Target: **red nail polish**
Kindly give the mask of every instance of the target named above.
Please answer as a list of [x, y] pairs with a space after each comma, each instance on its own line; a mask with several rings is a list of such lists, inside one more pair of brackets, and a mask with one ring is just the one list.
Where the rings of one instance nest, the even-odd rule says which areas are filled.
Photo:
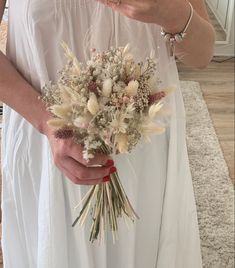
[[105, 165], [106, 167], [110, 167], [114, 165], [114, 161], [112, 160], [108, 160]]
[[117, 171], [116, 167], [111, 167], [111, 170], [110, 168], [109, 174], [112, 174], [116, 172]]
[[103, 178], [103, 182], [107, 182], [110, 181], [110, 176], [107, 176]]

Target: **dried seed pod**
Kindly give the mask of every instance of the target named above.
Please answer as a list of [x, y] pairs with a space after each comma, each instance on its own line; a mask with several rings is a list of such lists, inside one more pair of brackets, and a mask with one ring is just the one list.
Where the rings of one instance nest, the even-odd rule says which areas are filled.
[[96, 115], [99, 110], [99, 106], [97, 98], [95, 94], [93, 93], [91, 93], [89, 100], [87, 104], [87, 108], [89, 112], [93, 115]]
[[110, 78], [108, 79], [107, 79], [103, 82], [103, 86], [102, 91], [103, 96], [108, 97], [109, 97], [112, 91], [113, 84], [113, 80]]
[[137, 80], [133, 80], [129, 82], [127, 87], [125, 89], [127, 95], [130, 96], [136, 96], [137, 94], [137, 93], [139, 86], [139, 82]]
[[72, 138], [74, 134], [72, 129], [68, 129], [64, 128], [65, 129], [59, 129], [54, 132], [54, 134], [55, 138], [62, 139], [67, 139]]
[[65, 124], [66, 126], [68, 122], [66, 120], [58, 118], [55, 118], [48, 120], [47, 124], [52, 127], [57, 128], [61, 128], [65, 126]]

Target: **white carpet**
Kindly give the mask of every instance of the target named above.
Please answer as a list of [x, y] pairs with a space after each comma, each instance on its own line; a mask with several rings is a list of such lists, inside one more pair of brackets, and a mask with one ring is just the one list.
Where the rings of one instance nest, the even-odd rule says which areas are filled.
[[181, 81], [181, 88], [185, 104], [186, 116], [187, 122], [186, 126], [187, 132], [187, 142], [191, 171], [193, 179], [194, 190], [196, 199], [199, 222], [199, 226], [200, 232], [204, 268], [234, 268], [234, 192], [232, 183], [229, 177], [228, 167], [226, 163], [205, 102], [203, 98], [199, 83], [192, 81]]

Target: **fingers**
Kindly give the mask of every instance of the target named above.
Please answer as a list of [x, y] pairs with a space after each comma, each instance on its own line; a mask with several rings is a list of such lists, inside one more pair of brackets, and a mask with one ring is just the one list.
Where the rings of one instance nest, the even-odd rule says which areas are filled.
[[103, 179], [86, 180], [81, 180], [75, 176], [67, 170], [63, 168], [61, 168], [62, 171], [65, 176], [71, 180], [74, 184], [85, 185], [94, 185], [99, 184], [104, 182]]
[[116, 168], [114, 167], [114, 163], [109, 156], [102, 154], [96, 154], [94, 158], [88, 162], [83, 158], [83, 146], [77, 144], [71, 139], [64, 140], [52, 139], [51, 142], [54, 160], [57, 167], [72, 181], [77, 184], [92, 185], [102, 183], [104, 177], [105, 181], [109, 180], [109, 174], [116, 172]]
[[94, 158], [89, 160], [89, 162], [85, 161], [86, 164], [85, 165], [89, 167], [90, 166], [107, 166], [109, 167], [114, 165], [114, 163], [112, 159], [107, 155], [103, 154], [99, 153], [101, 154], [95, 154]]
[[74, 177], [79, 178], [79, 180], [95, 180], [109, 176], [110, 174], [115, 172], [116, 170], [116, 168], [112, 167], [86, 167], [82, 165], [73, 159], [69, 157], [65, 157], [61, 163], [61, 167], [66, 170], [70, 172]]
[[64, 151], [67, 155], [74, 159], [78, 162], [85, 166], [101, 166], [110, 165], [111, 158], [107, 155], [99, 153], [100, 154], [95, 154], [94, 158], [88, 161], [83, 158], [83, 151], [84, 149], [82, 145], [75, 144], [74, 142], [70, 142], [72, 143], [68, 145], [70, 146], [65, 146]]

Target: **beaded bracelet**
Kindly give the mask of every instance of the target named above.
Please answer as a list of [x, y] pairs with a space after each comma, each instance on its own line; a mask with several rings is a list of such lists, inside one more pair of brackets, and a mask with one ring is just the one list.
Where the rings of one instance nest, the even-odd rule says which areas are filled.
[[179, 43], [183, 41], [183, 40], [187, 34], [186, 32], [191, 21], [193, 16], [194, 10], [191, 3], [189, 2], [188, 2], [190, 6], [190, 16], [184, 29], [180, 32], [174, 34], [166, 32], [161, 27], [161, 35], [164, 37], [165, 41], [169, 43], [170, 45], [170, 55], [173, 56], [174, 56], [174, 54], [175, 42]]

